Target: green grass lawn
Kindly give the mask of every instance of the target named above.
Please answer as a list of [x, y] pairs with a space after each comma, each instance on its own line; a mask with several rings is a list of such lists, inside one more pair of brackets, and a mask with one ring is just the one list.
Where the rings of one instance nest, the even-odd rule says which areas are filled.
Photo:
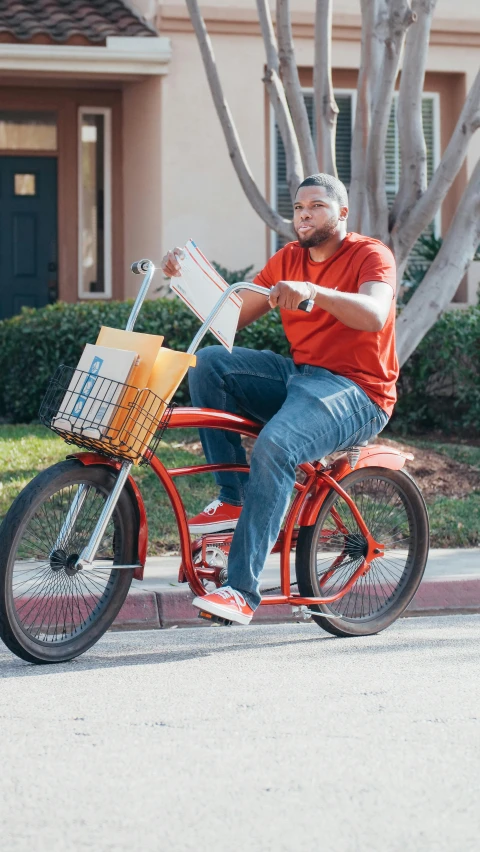
[[[38, 472], [64, 459], [69, 452], [76, 452], [75, 448], [67, 446], [61, 439], [42, 426], [30, 425], [0, 425], [0, 517], [3, 517], [16, 496]], [[178, 539], [175, 520], [169, 501], [158, 480], [147, 466], [133, 468], [133, 476], [139, 485], [145, 502], [149, 528], [149, 556], [161, 551], [178, 549]], [[192, 430], [176, 430], [166, 434], [167, 440], [162, 441], [158, 452], [166, 467], [176, 467], [201, 464], [203, 458], [188, 451], [188, 443], [197, 439]], [[177, 478], [176, 483], [189, 515], [194, 515], [216, 496], [215, 482], [210, 474], [200, 474], [190, 477]]]
[[[475, 490], [469, 495], [460, 499], [443, 496], [439, 496], [432, 500], [428, 501], [431, 533], [431, 547], [472, 547], [480, 545], [480, 490]], [[480, 472], [480, 446], [474, 446], [462, 443], [444, 442], [419, 438], [409, 438], [408, 443], [413, 446], [434, 451], [457, 461], [470, 465]]]
[[[30, 425], [0, 425], [0, 518], [4, 515], [19, 492], [39, 471], [65, 458], [70, 449], [62, 440], [42, 426]], [[428, 502], [432, 534], [432, 547], [470, 547], [480, 545], [480, 490], [462, 499], [438, 497]], [[156, 477], [148, 467], [134, 467], [133, 476], [139, 484], [145, 501], [149, 526], [149, 555], [179, 547], [174, 516], [169, 503]], [[167, 467], [202, 464], [203, 458], [188, 448], [197, 438], [195, 430], [176, 430], [166, 432], [158, 453]], [[212, 475], [202, 474], [197, 476], [178, 478], [176, 482], [189, 515], [197, 514], [217, 494]], [[410, 444], [427, 447], [456, 459], [480, 468], [480, 447], [409, 439]]]
[[430, 521], [430, 535], [431, 547], [449, 547], [453, 548], [466, 547], [480, 547], [480, 491], [475, 491], [470, 495], [461, 499], [457, 498], [439, 497], [427, 503]]

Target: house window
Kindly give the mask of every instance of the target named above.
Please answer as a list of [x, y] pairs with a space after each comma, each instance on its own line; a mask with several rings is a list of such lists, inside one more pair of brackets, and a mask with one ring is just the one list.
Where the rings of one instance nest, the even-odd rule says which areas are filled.
[[79, 211], [79, 298], [110, 298], [112, 286], [111, 277], [111, 110], [107, 108], [92, 108], [82, 107], [79, 112], [79, 191], [78, 195]]
[[34, 151], [57, 151], [57, 125], [56, 114], [52, 112], [19, 111], [10, 111], [0, 110], [0, 149], [8, 151], [19, 151], [23, 150]]
[[[339, 111], [337, 119], [336, 148], [336, 157], [338, 177], [348, 188], [351, 180], [351, 148], [356, 92], [336, 91], [335, 96]], [[392, 204], [399, 187], [400, 167], [400, 155], [398, 133], [396, 118], [397, 104], [397, 95], [395, 95], [392, 105], [388, 128], [386, 146], [386, 188], [389, 204]], [[438, 153], [437, 133], [438, 117], [438, 96], [434, 94], [424, 94], [422, 104], [422, 113], [424, 133], [427, 149], [427, 179], [430, 180], [437, 163]], [[276, 209], [285, 218], [292, 219], [293, 209], [286, 179], [286, 165], [284, 148], [278, 129], [275, 124]], [[304, 90], [304, 96], [311, 128], [315, 127], [313, 91]], [[439, 232], [439, 216], [426, 231], [436, 234]], [[279, 248], [286, 242], [275, 234], [276, 248]]]
[[14, 176], [14, 194], [17, 196], [21, 195], [24, 196], [36, 196], [36, 175], [29, 173], [16, 173]]

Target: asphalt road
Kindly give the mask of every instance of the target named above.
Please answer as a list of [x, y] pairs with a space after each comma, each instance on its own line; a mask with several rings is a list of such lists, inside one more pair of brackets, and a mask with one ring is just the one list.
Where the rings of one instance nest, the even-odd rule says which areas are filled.
[[176, 851], [329, 852], [469, 852], [480, 848], [480, 615], [403, 620], [375, 638], [336, 640], [309, 624], [108, 634], [95, 648], [73, 663], [55, 667], [35, 667], [22, 663], [0, 647], [0, 844], [2, 852]]

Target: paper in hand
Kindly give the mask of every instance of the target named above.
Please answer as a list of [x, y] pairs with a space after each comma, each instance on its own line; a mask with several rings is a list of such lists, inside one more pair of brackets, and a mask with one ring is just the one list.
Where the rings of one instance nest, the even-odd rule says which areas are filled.
[[[170, 287], [203, 322], [211, 311], [223, 292], [229, 289], [227, 284], [205, 257], [193, 241], [189, 240], [183, 250], [183, 257], [177, 257], [181, 270], [181, 277], [172, 277]], [[226, 301], [211, 327], [211, 331], [228, 350], [232, 350], [242, 304], [242, 300], [237, 293], [233, 293]]]

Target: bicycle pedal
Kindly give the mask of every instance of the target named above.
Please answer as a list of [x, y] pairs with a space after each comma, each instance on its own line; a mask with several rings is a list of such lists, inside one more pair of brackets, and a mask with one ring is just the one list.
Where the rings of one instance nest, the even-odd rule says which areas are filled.
[[203, 619], [209, 622], [214, 625], [219, 626], [228, 626], [232, 625], [232, 621], [225, 619], [213, 614], [209, 613], [205, 611], [199, 610], [198, 617]]

